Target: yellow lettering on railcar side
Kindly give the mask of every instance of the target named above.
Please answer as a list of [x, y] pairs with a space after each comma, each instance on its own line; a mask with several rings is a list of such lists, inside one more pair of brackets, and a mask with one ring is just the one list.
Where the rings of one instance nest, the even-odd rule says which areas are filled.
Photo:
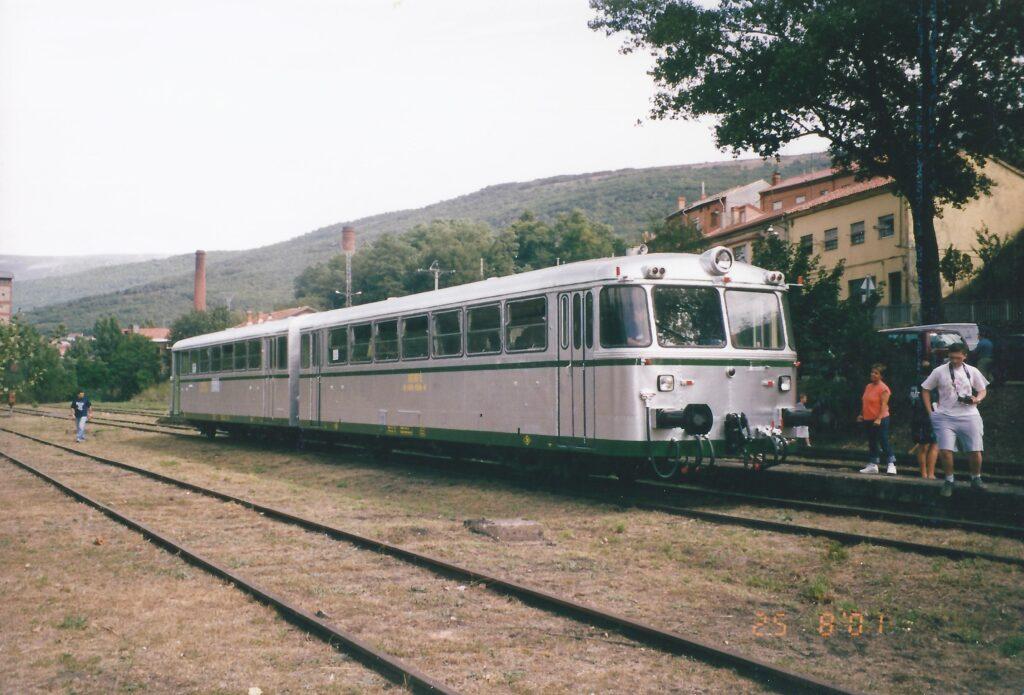
[[406, 375], [406, 381], [402, 386], [402, 392], [423, 392], [427, 390], [426, 384], [424, 383], [422, 373], [411, 373]]

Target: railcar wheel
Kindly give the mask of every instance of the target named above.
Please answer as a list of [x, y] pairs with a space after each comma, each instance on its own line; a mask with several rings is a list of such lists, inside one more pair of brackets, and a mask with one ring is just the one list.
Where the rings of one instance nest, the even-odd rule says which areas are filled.
[[655, 458], [650, 461], [652, 470], [657, 477], [662, 480], [670, 480], [676, 477], [679, 472], [680, 466], [679, 460], [675, 459], [661, 459]]

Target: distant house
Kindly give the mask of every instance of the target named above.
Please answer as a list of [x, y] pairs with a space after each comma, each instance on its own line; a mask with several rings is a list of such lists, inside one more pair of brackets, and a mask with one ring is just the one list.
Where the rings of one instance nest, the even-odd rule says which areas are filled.
[[759, 200], [761, 191], [769, 187], [769, 183], [762, 180], [734, 187], [708, 197], [704, 197], [687, 207], [685, 198], [679, 197], [677, 211], [668, 216], [667, 220], [681, 222], [685, 220], [695, 225], [702, 234], [711, 235], [724, 228], [750, 220], [760, 216]]
[[171, 329], [164, 327], [140, 327], [134, 324], [132, 327], [122, 329], [122, 334], [129, 334], [140, 335], [148, 338], [153, 342], [165, 346], [170, 340]]
[[[785, 179], [774, 176], [770, 185], [760, 180], [750, 185], [757, 188], [759, 199], [757, 206], [747, 205], [745, 214], [713, 228], [700, 227], [707, 246], [727, 245], [739, 260], [750, 261], [753, 241], [763, 236], [776, 235], [821, 256], [827, 267], [844, 260], [843, 297], [859, 290], [868, 278], [882, 295], [883, 304], [898, 305], [918, 302], [915, 250], [909, 201], [897, 194], [892, 179], [876, 177], [856, 182], [855, 173], [827, 169]], [[989, 194], [967, 203], [961, 210], [945, 205], [934, 220], [939, 251], [951, 245], [970, 254], [976, 230], [984, 226], [1005, 239], [1024, 229], [1024, 172], [998, 159], [988, 160], [982, 170], [995, 183]], [[667, 220], [687, 220], [700, 224], [708, 217], [696, 205], [670, 214]], [[715, 201], [726, 195], [728, 191], [708, 198]], [[944, 295], [952, 288], [943, 286]]]
[[291, 307], [270, 312], [254, 312], [250, 310], [246, 312], [246, 320], [234, 327], [239, 327], [264, 323], [265, 322], [309, 314], [316, 313], [315, 309], [308, 306]]
[[9, 323], [12, 317], [13, 295], [13, 274], [8, 272], [0, 271], [0, 323]]

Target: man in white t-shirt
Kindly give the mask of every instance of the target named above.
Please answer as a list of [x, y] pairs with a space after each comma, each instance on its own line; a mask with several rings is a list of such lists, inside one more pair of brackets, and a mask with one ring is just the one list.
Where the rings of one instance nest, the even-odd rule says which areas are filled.
[[[940, 459], [944, 468], [945, 478], [941, 492], [944, 497], [951, 497], [954, 485], [953, 453], [958, 438], [968, 455], [972, 488], [985, 490], [981, 477], [983, 443], [983, 422], [976, 405], [985, 398], [988, 382], [978, 369], [965, 364], [967, 349], [961, 342], [949, 347], [949, 362], [935, 368], [922, 384], [922, 399], [929, 414], [940, 452]], [[932, 389], [938, 389], [938, 403], [933, 405], [931, 394]]]

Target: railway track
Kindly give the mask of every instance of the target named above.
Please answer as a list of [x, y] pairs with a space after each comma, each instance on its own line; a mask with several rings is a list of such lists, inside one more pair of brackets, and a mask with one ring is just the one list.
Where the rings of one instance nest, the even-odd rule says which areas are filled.
[[390, 680], [409, 688], [415, 692], [454, 694], [454, 690], [431, 678], [410, 665], [374, 647], [365, 641], [308, 612], [240, 574], [189, 548], [178, 541], [130, 517], [74, 488], [57, 478], [4, 452], [0, 452], [1, 456], [15, 465], [47, 482], [71, 497], [99, 511], [109, 518], [140, 534], [151, 543], [181, 557], [191, 564], [219, 578], [224, 579], [262, 603], [274, 608], [288, 620], [318, 636], [329, 644], [347, 653]]
[[[845, 458], [836, 458], [831, 454], [824, 454], [820, 457], [799, 453], [790, 456], [783, 466], [792, 465], [831, 470], [855, 471], [862, 467], [865, 463], [862, 457], [855, 458], [855, 454]], [[1024, 486], [1024, 467], [1018, 467], [1016, 472], [1010, 465], [1002, 462], [996, 470], [1004, 471], [1000, 473], [990, 473], [986, 463], [985, 479], [990, 482], [996, 482]], [[915, 472], [918, 470], [917, 461], [898, 461], [899, 465], [904, 471], [911, 470]], [[969, 481], [969, 475], [965, 473], [957, 473], [957, 480]]]
[[[270, 519], [380, 553], [446, 577], [480, 584], [491, 591], [513, 597], [533, 607], [603, 629], [611, 629], [639, 642], [668, 653], [689, 656], [719, 667], [728, 668], [780, 692], [847, 693], [852, 691], [811, 676], [776, 666], [761, 660], [587, 604], [483, 571], [457, 565], [440, 558], [415, 551], [296, 515], [290, 512], [123, 462], [83, 452], [5, 428], [0, 430], [162, 483], [228, 503], [236, 504]], [[0, 450], [1, 456], [52, 484], [67, 494], [97, 509], [111, 518], [141, 533], [150, 541], [182, 556], [195, 565], [234, 584], [258, 599], [278, 609], [284, 616], [332, 642], [336, 640], [346, 650], [393, 681], [401, 682], [423, 692], [451, 692], [448, 688], [390, 655], [386, 654], [211, 560], [183, 546], [178, 542], [71, 487], [66, 483]]]
[[[182, 432], [195, 430], [191, 427], [179, 425], [167, 425], [135, 421], [106, 419], [101, 417], [90, 417], [89, 422], [95, 424], [117, 427], [139, 431], [171, 434], [165, 430], [174, 430]], [[14, 412], [22, 414], [68, 421], [68, 416], [45, 411], [20, 408], [15, 408]]]
[[[635, 485], [648, 491], [647, 497], [624, 495], [621, 485], [602, 481], [594, 486], [590, 498], [602, 502], [615, 502], [629, 506], [741, 526], [797, 535], [813, 535], [849, 544], [871, 543], [906, 551], [958, 559], [971, 557], [1018, 564], [1015, 558], [957, 549], [944, 546], [915, 543], [864, 534], [849, 533], [791, 523], [762, 520], [751, 517], [706, 511], [681, 502], [678, 498], [697, 496], [733, 501], [737, 503], [776, 508], [787, 508], [831, 515], [849, 516], [931, 528], [955, 529], [982, 534], [991, 534], [1024, 540], [1024, 527], [867, 507], [737, 492], [683, 483], [664, 483], [643, 480]], [[105, 421], [106, 425], [193, 439], [195, 435], [123, 425], [113, 421]], [[392, 454], [418, 458], [452, 460], [447, 457], [415, 451], [399, 451]], [[59, 416], [35, 411], [24, 411], [28, 414], [63, 419]], [[88, 455], [78, 450], [39, 440], [77, 454]], [[29, 437], [16, 431], [0, 427], [1, 431]], [[578, 485], [572, 494], [580, 494]], [[564, 487], [557, 492], [566, 493]]]

